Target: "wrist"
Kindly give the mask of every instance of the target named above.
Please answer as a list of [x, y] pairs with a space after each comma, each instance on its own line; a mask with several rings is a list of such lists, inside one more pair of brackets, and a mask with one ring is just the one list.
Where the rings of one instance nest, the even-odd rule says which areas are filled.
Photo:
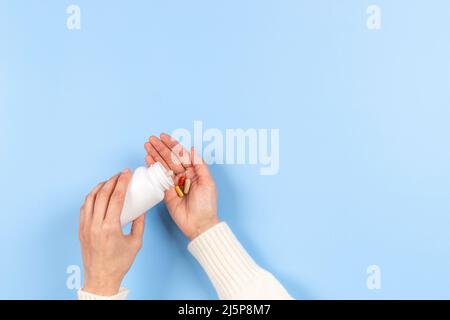
[[203, 221], [195, 226], [195, 227], [187, 236], [190, 241], [194, 240], [197, 237], [211, 228], [220, 223], [220, 219], [216, 216], [212, 218], [204, 221]]
[[120, 290], [121, 280], [116, 280], [103, 278], [93, 277], [87, 276], [84, 283], [83, 290], [90, 293], [101, 296], [112, 296], [117, 294]]

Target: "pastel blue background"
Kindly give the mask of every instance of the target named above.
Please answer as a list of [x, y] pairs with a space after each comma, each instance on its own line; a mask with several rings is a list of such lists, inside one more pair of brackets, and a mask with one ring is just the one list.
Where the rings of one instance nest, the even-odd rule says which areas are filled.
[[[450, 1], [322, 1], [237, 1], [86, 1], [48, 1], [0, 0], [0, 144], [2, 175], [0, 182], [0, 298], [75, 298], [75, 291], [66, 289], [67, 266], [82, 263], [77, 235], [79, 209], [87, 192], [97, 183], [125, 167], [136, 167], [143, 164], [145, 140], [152, 134], [182, 128], [193, 129], [194, 120], [202, 120], [205, 128], [280, 128], [280, 170], [278, 176], [259, 176], [259, 166], [220, 165], [211, 167], [219, 189], [220, 216], [227, 221], [254, 258], [278, 277], [292, 295], [300, 299], [333, 299], [450, 298], [450, 147], [450, 59]], [[186, 250], [187, 242], [161, 206], [148, 215], [143, 249], [124, 282], [134, 299], [215, 298], [215, 293], [203, 271]], [[373, 3], [382, 8], [382, 29], [374, 32], [366, 28], [366, 8]], [[66, 27], [66, 7], [73, 2], [81, 7], [81, 30], [69, 31]], [[373, 264], [382, 267], [382, 290], [366, 289], [366, 267]]]

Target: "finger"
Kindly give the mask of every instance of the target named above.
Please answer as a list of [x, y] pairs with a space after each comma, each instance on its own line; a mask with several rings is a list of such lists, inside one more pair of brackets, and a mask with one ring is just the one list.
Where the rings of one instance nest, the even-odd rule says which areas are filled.
[[161, 133], [161, 141], [169, 147], [175, 155], [177, 155], [181, 163], [185, 169], [185, 172], [180, 173], [176, 174], [176, 182], [182, 176], [192, 180], [192, 181], [196, 180], [196, 176], [192, 165], [190, 152], [184, 148], [182, 144], [171, 136], [165, 133]]
[[84, 206], [82, 206], [80, 210], [80, 215], [79, 230], [79, 234], [81, 234], [81, 232], [84, 228], [85, 222], [85, 215]]
[[89, 223], [92, 217], [93, 213], [94, 203], [98, 192], [104, 184], [106, 182], [101, 182], [93, 188], [91, 192], [87, 195], [81, 211], [83, 211], [82, 218], [83, 216], [83, 221], [81, 221], [81, 216], [80, 219], [80, 227], [81, 229], [81, 224], [85, 225], [85, 224]]
[[152, 144], [149, 143], [148, 146], [148, 154], [153, 158], [155, 162], [160, 162], [167, 170], [171, 170], [170, 167], [161, 156]]
[[150, 153], [151, 146], [150, 141], [149, 143], [148, 141], [144, 143], [144, 147], [148, 154]]
[[154, 136], [152, 136], [151, 138], [150, 136], [150, 141], [151, 145], [155, 148], [162, 158], [165, 160], [166, 164], [168, 164], [169, 168], [177, 174], [185, 171], [185, 169], [178, 158], [167, 145], [164, 144], [161, 140]]
[[106, 213], [104, 222], [120, 228], [120, 218], [121, 212], [123, 207], [128, 186], [132, 176], [130, 169], [125, 169], [120, 175], [117, 180], [115, 187], [110, 199]]
[[161, 133], [160, 137], [162, 142], [176, 155], [183, 167], [187, 168], [191, 166], [190, 152], [185, 149], [181, 143], [180, 143], [175, 139], [171, 136], [165, 133]]
[[144, 143], [144, 147], [146, 150], [147, 151], [147, 155], [145, 157], [145, 161], [147, 164], [147, 166], [149, 166], [157, 162], [155, 160], [149, 153], [150, 147], [151, 146], [149, 142], [145, 142], [147, 143]]
[[142, 240], [143, 232], [144, 232], [145, 220], [146, 214], [143, 214], [133, 221], [130, 234], [131, 237], [137, 240]]
[[195, 173], [199, 180], [200, 181], [208, 182], [213, 180], [207, 165], [203, 160], [197, 153], [194, 147], [192, 147], [191, 150], [191, 161], [193, 164], [194, 169]]
[[146, 161], [147, 166], [149, 166], [157, 162], [153, 159], [153, 157], [149, 155], [148, 154], [145, 158], [145, 163]]
[[98, 192], [95, 200], [92, 219], [92, 225], [101, 225], [105, 217], [107, 208], [113, 191], [117, 182], [119, 174], [109, 179], [102, 187]]

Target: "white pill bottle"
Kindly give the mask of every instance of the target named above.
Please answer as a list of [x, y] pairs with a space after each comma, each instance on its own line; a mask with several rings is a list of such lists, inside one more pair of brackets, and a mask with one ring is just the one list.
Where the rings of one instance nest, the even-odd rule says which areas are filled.
[[167, 171], [158, 161], [149, 167], [140, 167], [135, 170], [129, 183], [125, 198], [124, 205], [121, 213], [120, 220], [122, 227], [123, 227], [143, 214], [148, 210], [163, 200], [164, 196], [164, 192], [174, 186], [173, 178], [173, 174], [171, 171]]

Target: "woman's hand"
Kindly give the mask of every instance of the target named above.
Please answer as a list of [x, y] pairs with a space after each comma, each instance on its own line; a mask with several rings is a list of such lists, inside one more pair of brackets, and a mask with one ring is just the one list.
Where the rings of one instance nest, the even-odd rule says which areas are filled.
[[174, 188], [165, 192], [165, 201], [170, 214], [173, 219], [178, 226], [187, 237], [192, 240], [199, 235], [219, 222], [217, 214], [217, 197], [215, 184], [206, 164], [196, 153], [193, 147], [190, 153], [183, 148], [181, 144], [167, 134], [161, 134], [160, 139], [154, 136], [150, 137], [149, 141], [144, 144], [148, 154], [145, 160], [149, 166], [157, 161], [175, 173], [175, 184], [182, 175], [191, 180], [191, 185], [189, 193], [181, 198], [177, 194]]
[[120, 216], [131, 175], [130, 170], [124, 170], [123, 172], [96, 186], [87, 197], [80, 211], [79, 237], [82, 250], [85, 278], [83, 290], [97, 295], [110, 296], [118, 293], [123, 278], [131, 266], [142, 245], [142, 239], [144, 228], [145, 214], [133, 222], [131, 233], [127, 235], [123, 234], [120, 222]]

